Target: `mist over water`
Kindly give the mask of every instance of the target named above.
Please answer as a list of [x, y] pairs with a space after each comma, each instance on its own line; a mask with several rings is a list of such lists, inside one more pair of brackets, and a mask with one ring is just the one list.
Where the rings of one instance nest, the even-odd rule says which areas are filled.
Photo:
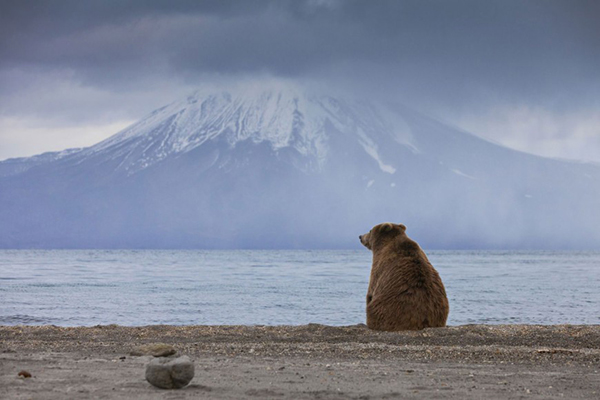
[[[243, 324], [294, 325], [312, 323], [347, 325], [365, 322], [364, 304], [371, 264], [371, 254], [368, 250], [346, 251], [248, 251], [64, 250], [0, 250], [0, 325], [26, 325], [90, 326], [100, 324], [142, 325], [157, 324]], [[497, 324], [600, 324], [600, 318], [600, 252], [427, 251], [429, 258], [442, 277], [450, 302], [449, 326], [476, 323]]]

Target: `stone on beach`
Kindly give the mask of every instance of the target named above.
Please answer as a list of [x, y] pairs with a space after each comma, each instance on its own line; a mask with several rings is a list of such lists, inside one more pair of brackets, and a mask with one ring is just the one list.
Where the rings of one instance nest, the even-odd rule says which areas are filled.
[[159, 388], [166, 389], [177, 389], [185, 387], [194, 378], [194, 365], [188, 356], [182, 356], [177, 358], [169, 358], [161, 357], [153, 359], [146, 367], [146, 380], [153, 385]]
[[160, 343], [150, 344], [138, 346], [133, 349], [130, 353], [131, 356], [141, 356], [150, 355], [156, 357], [165, 357], [173, 355], [177, 352], [172, 346], [166, 344]]
[[30, 378], [33, 376], [28, 371], [24, 370], [23, 370], [18, 373], [19, 378], [20, 377], [25, 378]]

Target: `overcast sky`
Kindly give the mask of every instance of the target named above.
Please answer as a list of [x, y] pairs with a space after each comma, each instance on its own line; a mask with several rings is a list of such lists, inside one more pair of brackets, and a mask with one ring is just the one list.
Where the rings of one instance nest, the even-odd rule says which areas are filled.
[[468, 1], [298, 0], [110, 1], [51, 1], [1, 0], [0, 5], [0, 159], [90, 145], [113, 134], [149, 112], [207, 84], [270, 77], [322, 81], [322, 86], [341, 87], [379, 98], [397, 98], [406, 105], [478, 135], [517, 149], [543, 155], [600, 162], [600, 1], [504, 0]]

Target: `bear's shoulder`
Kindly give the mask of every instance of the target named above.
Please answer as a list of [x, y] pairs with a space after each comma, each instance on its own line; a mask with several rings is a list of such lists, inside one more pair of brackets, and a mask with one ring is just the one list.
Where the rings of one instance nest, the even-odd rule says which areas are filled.
[[422, 250], [418, 244], [418, 243], [411, 239], [404, 233], [399, 235], [398, 235], [394, 243], [394, 250], [407, 256], [419, 256], [423, 254]]

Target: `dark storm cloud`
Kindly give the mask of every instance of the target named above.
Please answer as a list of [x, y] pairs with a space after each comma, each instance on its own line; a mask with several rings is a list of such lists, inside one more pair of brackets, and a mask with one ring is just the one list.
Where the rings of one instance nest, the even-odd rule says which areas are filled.
[[289, 77], [346, 77], [350, 81], [361, 81], [442, 102], [452, 101], [467, 104], [480, 98], [516, 98], [549, 102], [559, 107], [596, 98], [600, 88], [597, 69], [600, 64], [600, 2], [588, 1], [360, 1], [309, 1], [4, 1], [0, 6], [0, 68], [38, 71], [69, 70], [86, 85], [108, 87], [112, 90], [128, 89], [148, 79], [184, 79], [192, 83], [207, 74], [233, 75], [263, 73]]

